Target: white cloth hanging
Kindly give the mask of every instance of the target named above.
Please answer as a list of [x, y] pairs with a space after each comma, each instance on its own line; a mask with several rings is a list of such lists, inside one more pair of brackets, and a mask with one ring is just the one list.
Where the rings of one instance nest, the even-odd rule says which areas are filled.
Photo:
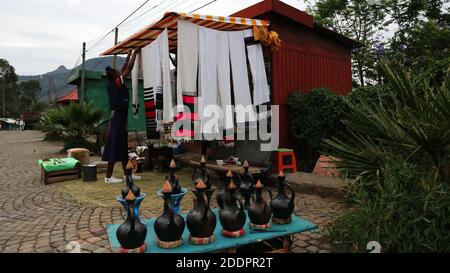
[[[255, 114], [253, 108], [250, 91], [247, 66], [245, 48], [244, 35], [243, 31], [229, 31], [229, 35], [230, 55], [233, 84], [234, 98], [236, 114], [236, 119], [237, 127], [245, 127], [245, 123], [248, 122], [250, 127], [255, 127], [256, 123]], [[247, 111], [246, 113], [243, 109]]]
[[197, 96], [197, 80], [198, 62], [199, 40], [199, 25], [180, 19], [178, 21], [178, 35], [177, 58], [177, 106], [183, 105], [183, 95], [192, 96]]
[[[160, 132], [164, 132], [164, 123], [172, 122], [174, 117], [173, 110], [173, 103], [170, 73], [170, 64], [167, 28], [158, 36], [158, 38], [142, 50], [144, 82], [144, 97], [147, 101], [154, 100], [154, 111], [148, 114], [146, 109], [146, 117], [151, 120], [154, 116], [156, 121], [156, 131]], [[147, 127], [154, 126], [150, 120]]]
[[[163, 119], [164, 123], [174, 122], [174, 115], [173, 110], [174, 106], [172, 93], [172, 89], [170, 67], [170, 58], [168, 34], [167, 27], [154, 42], [159, 43], [159, 51], [161, 63], [162, 88], [163, 98]], [[162, 130], [164, 132], [164, 124]]]
[[140, 105], [139, 104], [139, 75], [142, 70], [141, 61], [141, 55], [140, 53], [136, 55], [136, 57], [131, 74], [132, 80], [132, 99], [133, 115], [136, 120], [138, 117]]
[[157, 79], [160, 78], [159, 74], [160, 70], [155, 68], [159, 67], [159, 60], [157, 47], [152, 43], [141, 49], [143, 77], [144, 97], [144, 102], [146, 122], [147, 137], [150, 139], [154, 139], [157, 138], [156, 129], [156, 97], [154, 85], [158, 83]]
[[[253, 90], [253, 104], [256, 106], [269, 102], [270, 102], [270, 89], [268, 84], [262, 48], [262, 45], [259, 43], [250, 43], [247, 47], [247, 54], [250, 66], [252, 76]], [[244, 31], [245, 38], [249, 37], [253, 37], [253, 31], [250, 29]]]
[[163, 106], [162, 102], [163, 96], [163, 89], [161, 64], [160, 45], [158, 41], [159, 36], [154, 42], [150, 44], [150, 60], [151, 65], [150, 70], [150, 88], [154, 91], [155, 108], [156, 132], [164, 132], [163, 113]]
[[212, 118], [217, 118], [217, 116], [208, 116], [207, 110], [211, 110], [212, 108], [207, 106], [218, 105], [218, 76], [217, 72], [218, 64], [218, 31], [199, 26], [199, 75], [198, 79], [199, 93], [199, 116], [200, 114], [202, 132], [204, 135], [212, 135], [220, 133], [217, 121], [214, 127], [208, 126], [211, 125]]
[[223, 137], [225, 141], [232, 141], [234, 138], [234, 115], [232, 106], [231, 87], [230, 62], [230, 54], [229, 39], [228, 32], [218, 31], [218, 81], [219, 99], [222, 109], [222, 115], [219, 122], [220, 128], [225, 132]]

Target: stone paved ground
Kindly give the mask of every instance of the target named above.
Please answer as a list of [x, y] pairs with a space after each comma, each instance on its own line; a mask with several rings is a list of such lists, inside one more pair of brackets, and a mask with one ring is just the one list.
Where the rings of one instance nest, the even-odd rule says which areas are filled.
[[[82, 252], [110, 252], [105, 229], [107, 223], [121, 223], [123, 219], [122, 210], [118, 205], [112, 208], [98, 207], [88, 207], [73, 200], [69, 197], [54, 190], [54, 186], [44, 186], [40, 181], [40, 174], [37, 162], [38, 158], [53, 157], [58, 157], [58, 151], [61, 147], [60, 143], [42, 141], [43, 136], [40, 132], [32, 131], [19, 132], [15, 131], [0, 131], [0, 252], [68, 252], [67, 244], [72, 241], [80, 243]], [[316, 223], [322, 227], [345, 208], [340, 201], [332, 198], [322, 198], [314, 195], [300, 194], [296, 201], [297, 214]], [[323, 238], [322, 233], [306, 233], [295, 236], [292, 252], [331, 252], [331, 247]]]

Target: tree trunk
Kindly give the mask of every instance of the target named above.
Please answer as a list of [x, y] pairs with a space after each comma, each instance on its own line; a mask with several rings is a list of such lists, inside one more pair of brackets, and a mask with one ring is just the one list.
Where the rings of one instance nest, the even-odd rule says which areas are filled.
[[3, 117], [6, 117], [6, 110], [5, 95], [5, 89], [4, 84], [1, 85], [2, 93], [2, 105]]
[[359, 60], [358, 61], [358, 73], [360, 81], [360, 85], [363, 87], [365, 86], [364, 77], [363, 70], [363, 66], [361, 62], [363, 61]]

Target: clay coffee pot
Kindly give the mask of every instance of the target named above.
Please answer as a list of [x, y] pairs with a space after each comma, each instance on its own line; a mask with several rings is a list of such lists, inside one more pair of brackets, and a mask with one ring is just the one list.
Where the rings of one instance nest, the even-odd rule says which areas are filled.
[[263, 189], [267, 191], [271, 201], [272, 199], [272, 193], [269, 189], [265, 188], [259, 179], [255, 186], [255, 196], [252, 201], [253, 201], [248, 210], [248, 214], [250, 221], [250, 227], [261, 228], [270, 228], [271, 209], [268, 203], [264, 199], [262, 193]]
[[177, 167], [175, 162], [173, 158], [170, 164], [170, 174], [168, 178], [168, 180], [172, 189], [172, 194], [180, 194], [181, 192], [181, 186], [179, 182], [178, 177], [175, 173], [176, 167]]
[[[275, 224], [286, 224], [290, 223], [292, 219], [291, 216], [294, 210], [295, 191], [287, 184], [285, 183], [286, 175], [281, 170], [278, 176], [278, 190], [277, 194], [270, 203], [270, 208], [271, 206], [273, 216], [271, 221]], [[289, 198], [286, 193], [285, 188], [288, 188], [292, 196]]]
[[[165, 177], [169, 183], [172, 190], [171, 194], [172, 202], [172, 207], [174, 212], [176, 213], [180, 212], [181, 202], [185, 194], [188, 192], [187, 189], [181, 187], [178, 177], [175, 173], [176, 167], [177, 167], [174, 159], [173, 161], [173, 158], [170, 164], [170, 173], [169, 177]], [[160, 197], [164, 199], [164, 194], [162, 190], [159, 190], [157, 193]]]
[[200, 161], [200, 169], [194, 169], [193, 178], [194, 184], [196, 185], [200, 179], [203, 181], [206, 186], [207, 190], [211, 188], [210, 176], [209, 172], [206, 167], [206, 160], [203, 154]]
[[251, 197], [254, 192], [254, 181], [253, 177], [249, 174], [249, 164], [247, 160], [246, 159], [243, 165], [244, 172], [240, 177], [239, 186], [239, 190], [240, 194], [244, 197], [245, 202], [244, 207], [247, 211], [250, 205], [250, 201]]
[[222, 226], [222, 234], [227, 237], [239, 237], [243, 236], [245, 232], [243, 228], [246, 220], [246, 216], [242, 202], [238, 198], [236, 192], [237, 187], [232, 179], [227, 187], [227, 188], [222, 201], [219, 205], [219, 219]]
[[173, 211], [171, 193], [172, 193], [172, 189], [169, 181], [166, 181], [162, 189], [163, 193], [164, 201], [164, 209], [163, 214], [158, 217], [154, 223], [154, 230], [157, 237], [157, 243], [159, 247], [164, 248], [172, 248], [180, 246], [182, 243], [182, 236], [185, 226], [185, 222], [183, 218], [178, 214]]
[[139, 214], [139, 207], [145, 196], [140, 194], [140, 189], [132, 182], [131, 172], [128, 172], [126, 176], [127, 185], [122, 190], [122, 198], [118, 197], [118, 201], [122, 204], [127, 212], [127, 219], [119, 227], [116, 232], [116, 236], [121, 246], [125, 251], [134, 250], [138, 252], [144, 252], [146, 249], [145, 240], [147, 233], [147, 227], [140, 221]]
[[219, 204], [223, 204], [223, 199], [226, 192], [229, 184], [233, 178], [233, 175], [230, 169], [228, 172], [226, 174], [222, 184], [221, 185], [219, 191], [216, 195], [216, 200], [220, 208], [221, 205]]
[[187, 217], [186, 221], [187, 227], [190, 233], [190, 240], [191, 244], [207, 244], [211, 243], [215, 241], [214, 231], [216, 226], [216, 217], [214, 213], [210, 208], [209, 200], [215, 189], [214, 188], [208, 189], [207, 188], [204, 182], [200, 179], [196, 185], [196, 189], [191, 191], [195, 194], [194, 204], [194, 208], [190, 212]]
[[124, 198], [129, 194], [130, 189], [136, 197], [139, 197], [140, 195], [140, 188], [134, 184], [132, 177], [132, 170], [127, 168], [126, 167], [125, 174], [126, 181], [126, 185], [124, 188], [123, 187], [121, 192], [122, 198], [126, 199]]

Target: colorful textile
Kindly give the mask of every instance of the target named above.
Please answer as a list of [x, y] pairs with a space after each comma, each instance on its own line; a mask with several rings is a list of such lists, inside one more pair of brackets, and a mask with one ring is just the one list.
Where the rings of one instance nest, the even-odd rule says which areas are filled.
[[278, 50], [281, 46], [281, 40], [279, 37], [278, 33], [274, 31], [268, 31], [267, 27], [255, 26], [253, 28], [254, 38], [256, 41], [260, 41], [264, 46], [268, 46], [273, 50]]
[[216, 239], [214, 233], [212, 236], [208, 237], [204, 237], [202, 238], [198, 237], [194, 237], [190, 235], [189, 236], [189, 242], [193, 245], [206, 245], [215, 242]]
[[173, 107], [172, 90], [170, 78], [170, 65], [167, 29], [161, 33], [161, 35], [152, 43], [142, 49], [142, 57], [144, 81], [144, 98], [146, 113], [146, 119], [147, 137], [150, 139], [155, 139], [159, 138], [159, 133], [164, 133], [164, 123], [173, 122]]
[[232, 238], [236, 238], [241, 237], [245, 234], [245, 230], [243, 229], [242, 229], [238, 231], [227, 231], [223, 229], [222, 230], [222, 235], [226, 237]]
[[197, 127], [200, 120], [199, 113], [195, 112], [198, 108], [197, 103], [197, 96], [191, 96], [183, 95], [183, 104], [186, 109], [186, 111], [181, 112], [177, 114], [176, 119], [178, 121], [183, 121], [182, 125], [180, 129], [176, 131], [176, 137], [180, 138], [189, 139], [193, 138], [195, 135], [195, 128]]
[[[198, 38], [199, 25], [180, 19], [178, 22], [178, 37], [177, 58], [177, 105], [183, 105], [183, 95], [192, 96], [197, 96], [197, 83], [198, 61]], [[179, 112], [183, 111], [179, 108]]]
[[[144, 28], [139, 32], [125, 39], [117, 45], [100, 54], [103, 55], [125, 54], [129, 48], [140, 47], [145, 47], [152, 41], [157, 38], [162, 31], [167, 28], [169, 31], [169, 38], [177, 38], [177, 21], [181, 19], [189, 21], [198, 25], [218, 30], [231, 31], [235, 31], [247, 29], [257, 26], [267, 29], [269, 22], [264, 20], [244, 18], [207, 15], [181, 13], [173, 12], [168, 12], [159, 20]], [[177, 39], [170, 39], [169, 46], [172, 49], [176, 49], [178, 41]]]
[[257, 224], [249, 223], [250, 230], [251, 229], [255, 229], [253, 228], [262, 229], [270, 229], [271, 227], [270, 221], [269, 223], [261, 225]]
[[71, 170], [75, 168], [76, 164], [80, 163], [77, 159], [73, 158], [54, 158], [50, 159], [38, 160], [38, 164], [48, 172]]
[[146, 122], [147, 139], [158, 139], [159, 135], [156, 129], [156, 102], [155, 85], [160, 85], [160, 82], [156, 80], [161, 79], [159, 74], [160, 70], [154, 68], [159, 67], [159, 58], [158, 49], [153, 42], [142, 49], [141, 53], [142, 55], [143, 82], [144, 86], [144, 102]]
[[131, 253], [145, 253], [147, 247], [145, 242], [143, 245], [135, 249], [126, 249], [121, 247], [113, 249], [112, 250], [113, 253], [122, 253], [126, 254]]
[[169, 249], [178, 247], [182, 245], [183, 243], [183, 239], [180, 239], [176, 241], [170, 242], [166, 242], [162, 241], [157, 238], [156, 239], [156, 240], [158, 247], [165, 249]]

